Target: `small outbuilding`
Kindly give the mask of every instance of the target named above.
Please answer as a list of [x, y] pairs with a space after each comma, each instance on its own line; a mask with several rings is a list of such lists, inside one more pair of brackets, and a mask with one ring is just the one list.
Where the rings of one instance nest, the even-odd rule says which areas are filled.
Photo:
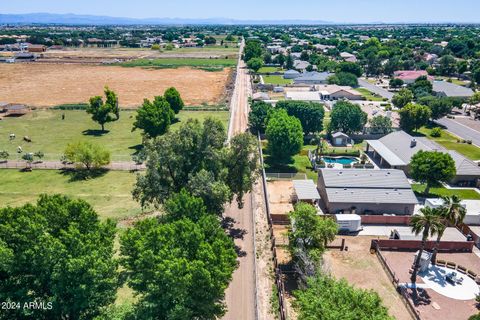
[[353, 140], [346, 134], [342, 132], [336, 132], [332, 134], [332, 137], [331, 141], [332, 145], [337, 147], [342, 146], [346, 146], [351, 145], [353, 144]]
[[25, 114], [29, 112], [30, 110], [28, 107], [22, 104], [6, 104], [8, 105], [2, 107], [2, 112], [3, 112], [5, 116], [20, 116]]

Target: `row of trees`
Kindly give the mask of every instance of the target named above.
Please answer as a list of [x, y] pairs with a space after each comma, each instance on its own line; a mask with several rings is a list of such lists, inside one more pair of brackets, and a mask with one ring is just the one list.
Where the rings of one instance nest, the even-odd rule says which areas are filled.
[[[145, 135], [151, 138], [161, 135], [168, 131], [169, 127], [175, 121], [175, 114], [178, 114], [185, 105], [179, 93], [175, 88], [171, 87], [166, 90], [163, 96], [156, 96], [153, 101], [145, 99], [142, 105], [138, 110], [132, 130], [141, 129]], [[120, 116], [120, 112], [117, 94], [106, 86], [104, 92], [105, 96], [105, 100], [100, 96], [91, 97], [86, 110], [92, 116], [92, 120], [101, 125], [102, 132], [105, 132], [105, 124], [119, 120]]]

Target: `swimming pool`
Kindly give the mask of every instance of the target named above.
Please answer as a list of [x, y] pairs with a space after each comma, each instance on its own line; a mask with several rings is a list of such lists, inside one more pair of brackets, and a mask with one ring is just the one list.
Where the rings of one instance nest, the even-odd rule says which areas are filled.
[[326, 163], [336, 163], [344, 165], [354, 163], [358, 161], [358, 159], [354, 157], [322, 157], [322, 160]]

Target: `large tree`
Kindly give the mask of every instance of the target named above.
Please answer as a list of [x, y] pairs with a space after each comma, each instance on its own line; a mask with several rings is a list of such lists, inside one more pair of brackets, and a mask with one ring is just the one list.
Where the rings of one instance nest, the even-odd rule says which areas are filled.
[[353, 74], [357, 77], [361, 77], [363, 73], [362, 67], [358, 64], [353, 62], [348, 62], [344, 61], [346, 62], [341, 62], [337, 65], [336, 70], [338, 72], [344, 72]]
[[249, 60], [248, 59], [247, 65], [249, 69], [255, 72], [258, 72], [259, 69], [262, 68], [264, 63], [262, 58], [253, 58]]
[[268, 153], [276, 160], [282, 162], [290, 160], [291, 157], [299, 152], [303, 146], [303, 129], [300, 120], [287, 114], [286, 110], [280, 109], [272, 113], [268, 121], [266, 131], [266, 135], [268, 142]]
[[456, 174], [456, 168], [454, 160], [448, 153], [433, 151], [423, 151], [421, 150], [412, 157], [410, 163], [410, 175], [415, 181], [427, 184], [424, 193], [428, 196], [431, 187], [439, 184], [442, 182], [449, 182]]
[[290, 249], [294, 255], [299, 246], [309, 253], [315, 252], [316, 256], [318, 257], [322, 254], [329, 243], [334, 240], [338, 230], [338, 225], [333, 219], [320, 217], [317, 213], [317, 209], [313, 206], [306, 203], [301, 202], [295, 205], [294, 211], [289, 213], [289, 217], [292, 227], [289, 234]]
[[386, 116], [379, 115], [374, 117], [369, 120], [370, 131], [375, 134], [387, 134], [391, 132], [392, 132], [392, 123], [391, 118]]
[[273, 109], [272, 105], [267, 103], [263, 101], [253, 101], [251, 105], [250, 111], [248, 117], [250, 130], [255, 134], [260, 133], [265, 133], [267, 119], [269, 112]]
[[166, 133], [175, 117], [175, 114], [166, 98], [158, 96], [157, 95], [152, 102], [145, 98], [143, 105], [137, 110], [137, 114], [133, 126], [132, 130], [141, 129], [149, 137], [153, 138]]
[[305, 289], [297, 290], [294, 293], [295, 298], [294, 307], [298, 313], [298, 320], [311, 320], [315, 319], [330, 320], [393, 320], [394, 318], [388, 315], [388, 309], [382, 304], [382, 300], [376, 292], [372, 290], [369, 291], [352, 287], [345, 279], [337, 280], [332, 277], [324, 275], [318, 275], [309, 279]]
[[334, 84], [342, 86], [358, 87], [358, 81], [357, 76], [351, 73], [345, 72], [339, 72], [334, 75], [330, 76], [328, 79], [328, 83], [330, 84]]
[[92, 120], [100, 124], [103, 131], [106, 131], [104, 127], [106, 123], [116, 121], [119, 119], [119, 108], [117, 95], [111, 90], [106, 86], [104, 92], [107, 100], [103, 101], [103, 98], [100, 96], [91, 97], [88, 104], [86, 111], [92, 115]]
[[243, 200], [245, 192], [251, 191], [252, 187], [258, 176], [258, 163], [259, 157], [257, 139], [249, 133], [244, 133], [234, 136], [231, 141], [230, 146], [227, 152], [226, 161], [228, 168], [228, 173], [226, 178], [226, 182], [229, 187], [231, 192], [237, 196], [237, 203], [239, 208], [243, 208]]
[[165, 99], [169, 104], [174, 113], [177, 114], [183, 109], [184, 105], [184, 103], [179, 92], [178, 92], [176, 88], [172, 87], [167, 89], [164, 93], [164, 97]]
[[362, 131], [367, 121], [367, 114], [363, 112], [359, 105], [346, 101], [340, 101], [335, 104], [331, 113], [331, 120], [328, 128], [330, 132], [339, 131], [349, 134]]
[[305, 135], [321, 132], [323, 130], [324, 108], [322, 104], [312, 102], [308, 102], [291, 100], [285, 100], [281, 101], [278, 101], [276, 105], [277, 108], [281, 108], [286, 110], [289, 116], [293, 116], [299, 119], [300, 121]]
[[[50, 196], [42, 195], [35, 205], [29, 204], [16, 208], [8, 207], [0, 210], [0, 301], [20, 303], [21, 307], [13, 309], [3, 309], [0, 315], [0, 319], [91, 319], [100, 314], [102, 309], [115, 301], [118, 284], [117, 264], [114, 255], [115, 224], [111, 221], [100, 222], [98, 216], [89, 204], [81, 200], [73, 200], [61, 195]], [[45, 302], [45, 309], [35, 309], [23, 308], [23, 304], [35, 301]], [[50, 309], [47, 303], [51, 303]]]
[[110, 163], [110, 152], [106, 150], [103, 146], [87, 141], [78, 141], [69, 143], [66, 148], [64, 154], [67, 160], [74, 163], [79, 167], [84, 166], [87, 170], [94, 169], [98, 169], [101, 167]]
[[[142, 206], [149, 204], [156, 206], [160, 205], [174, 193], [178, 193], [184, 188], [195, 196], [202, 198], [209, 211], [220, 214], [223, 210], [223, 205], [237, 195], [237, 200], [241, 201], [239, 194], [247, 192], [251, 189], [251, 185], [242, 180], [239, 185], [230, 185], [232, 180], [228, 178], [233, 172], [244, 173], [252, 169], [252, 155], [247, 159], [239, 159], [235, 162], [230, 161], [233, 154], [239, 157], [247, 156], [244, 152], [238, 152], [241, 148], [254, 149], [242, 139], [232, 139], [230, 146], [225, 145], [226, 135], [225, 128], [219, 120], [208, 118], [202, 124], [197, 120], [189, 120], [177, 130], [166, 134], [148, 142], [145, 147], [147, 171], [143, 174], [138, 176], [133, 192], [134, 198], [141, 202]], [[240, 165], [246, 165], [250, 168], [241, 168]], [[237, 144], [242, 143], [242, 147], [238, 148]], [[247, 143], [254, 143], [250, 138]]]
[[221, 227], [217, 217], [213, 215], [204, 215], [195, 222], [186, 218], [170, 222], [162, 222], [155, 218], [151, 218], [137, 222], [134, 228], [130, 228], [121, 237], [121, 250], [122, 257], [121, 264], [125, 268], [129, 285], [139, 296], [139, 300], [136, 305], [136, 315], [141, 319], [212, 319], [219, 318], [225, 313], [224, 292], [232, 278], [232, 274], [237, 265], [234, 244]]
[[409, 89], [405, 88], [403, 88], [397, 93], [392, 97], [392, 102], [394, 106], [400, 109], [407, 105], [408, 103], [412, 102], [414, 98], [413, 94]]
[[260, 41], [255, 39], [250, 39], [252, 40], [247, 40], [244, 49], [244, 59], [247, 63], [250, 59], [255, 58], [261, 58], [264, 52]]
[[400, 119], [400, 127], [404, 130], [408, 132], [416, 131], [423, 126], [427, 124], [432, 114], [430, 108], [426, 106], [418, 104], [410, 103], [405, 106], [399, 111]]

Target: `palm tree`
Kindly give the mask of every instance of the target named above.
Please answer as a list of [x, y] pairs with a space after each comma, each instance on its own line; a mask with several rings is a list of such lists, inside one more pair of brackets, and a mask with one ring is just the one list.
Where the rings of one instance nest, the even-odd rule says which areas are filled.
[[412, 283], [416, 284], [416, 279], [418, 271], [420, 264], [420, 260], [426, 244], [428, 237], [438, 233], [442, 226], [439, 209], [434, 209], [429, 207], [425, 207], [420, 210], [421, 214], [413, 216], [411, 220], [411, 227], [413, 232], [417, 235], [422, 233], [422, 238], [421, 247], [415, 260], [414, 267], [411, 278]]
[[437, 235], [437, 239], [435, 245], [433, 249], [432, 258], [432, 263], [435, 263], [436, 261], [440, 241], [446, 228], [450, 224], [455, 226], [463, 222], [464, 218], [466, 214], [466, 210], [461, 203], [462, 199], [455, 195], [450, 196], [452, 197], [445, 196], [441, 197], [444, 203], [439, 211], [443, 225], [443, 229], [439, 229]]

